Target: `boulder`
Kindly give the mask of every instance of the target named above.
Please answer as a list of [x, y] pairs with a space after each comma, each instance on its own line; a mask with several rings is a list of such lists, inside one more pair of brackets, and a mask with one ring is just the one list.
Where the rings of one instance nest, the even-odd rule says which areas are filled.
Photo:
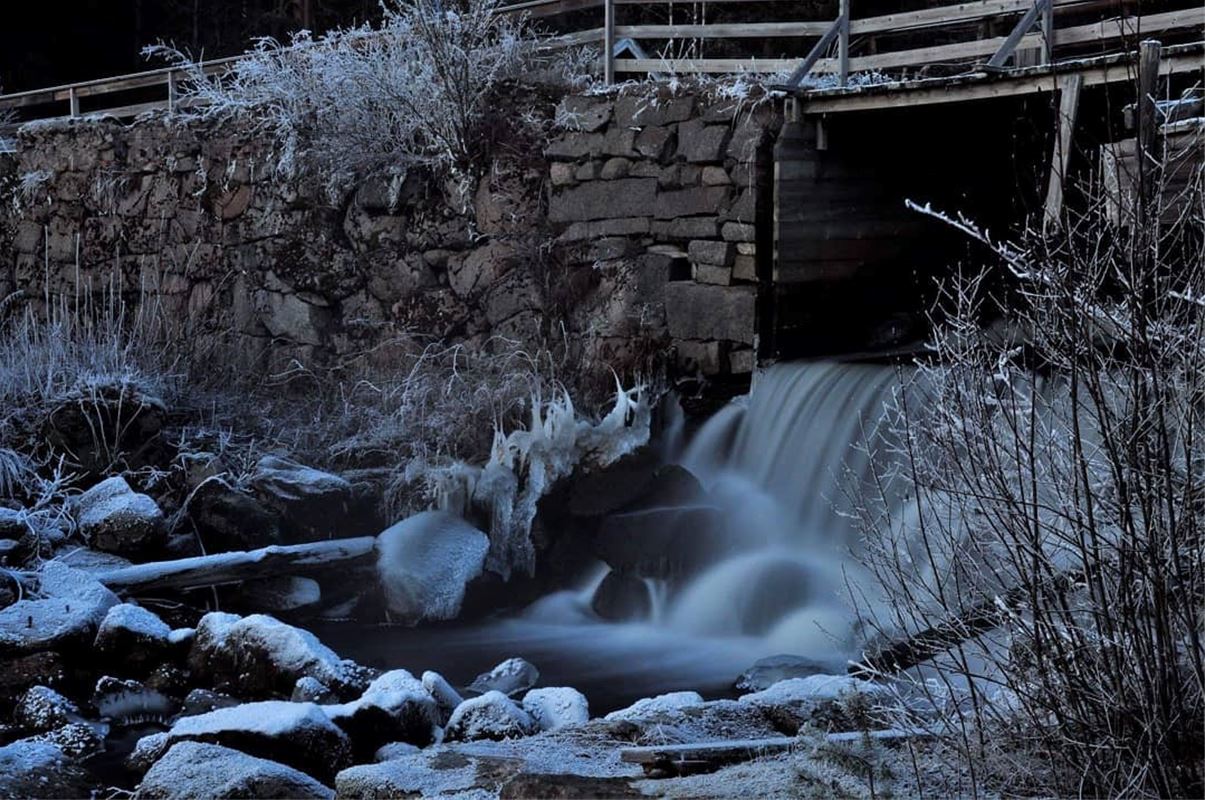
[[190, 800], [201, 797], [216, 798], [320, 798], [327, 800], [334, 797], [333, 791], [304, 773], [274, 761], [255, 757], [227, 747], [199, 742], [181, 742], [176, 744], [151, 767], [139, 785], [133, 797], [145, 800]]
[[602, 619], [616, 622], [646, 620], [650, 618], [653, 607], [650, 589], [645, 580], [629, 573], [612, 569], [606, 575], [595, 591], [591, 599], [591, 609]]
[[505, 660], [488, 672], [478, 675], [469, 687], [471, 691], [482, 693], [498, 691], [508, 696], [519, 694], [531, 688], [538, 682], [539, 672], [534, 665], [521, 658], [516, 657]]
[[499, 740], [527, 736], [537, 731], [537, 724], [525, 710], [500, 691], [492, 690], [480, 696], [465, 701], [455, 709], [445, 730], [445, 740], [452, 741]]
[[189, 506], [189, 513], [208, 552], [238, 551], [254, 549], [281, 541], [280, 516], [255, 497], [215, 480], [205, 483], [195, 494]]
[[659, 578], [679, 577], [692, 574], [723, 557], [739, 544], [727, 535], [722, 514], [718, 508], [710, 505], [658, 507], [609, 515], [601, 522], [593, 543], [594, 553], [614, 569], [636, 577]]
[[153, 499], [146, 495], [134, 492], [123, 477], [117, 476], [103, 481], [76, 498], [73, 504], [80, 531], [93, 547], [104, 552], [133, 556], [162, 545], [166, 537], [166, 523], [163, 513]]
[[221, 691], [247, 697], [272, 695], [290, 696], [298, 678], [305, 676], [314, 678], [344, 698], [356, 696], [368, 685], [369, 679], [365, 671], [353, 662], [342, 660], [309, 632], [286, 624], [270, 616], [258, 614], [241, 618], [233, 614], [213, 612], [200, 619], [189, 658], [189, 664], [195, 676]]
[[759, 708], [769, 717], [777, 721], [782, 729], [790, 732], [810, 721], [820, 718], [837, 729], [861, 728], [865, 725], [864, 714], [870, 707], [891, 698], [891, 690], [884, 686], [845, 675], [815, 674], [805, 677], [782, 680], [761, 691], [742, 695], [739, 702]]
[[453, 619], [458, 615], [467, 584], [481, 573], [489, 547], [489, 537], [455, 515], [440, 511], [429, 511], [415, 515], [392, 526], [378, 537], [378, 573], [390, 611], [404, 622]]
[[625, 708], [611, 712], [603, 718], [607, 721], [637, 720], [658, 714], [703, 704], [703, 698], [699, 693], [692, 691], [678, 691], [642, 699]]
[[104, 740], [96, 728], [104, 728], [84, 722], [74, 722], [52, 730], [19, 740], [19, 742], [50, 744], [58, 748], [67, 756], [74, 759], [87, 759], [102, 752], [105, 748]]
[[14, 724], [27, 732], [38, 733], [49, 731], [80, 720], [79, 709], [72, 701], [54, 690], [44, 686], [34, 686], [22, 695], [15, 705], [12, 716]]
[[674, 191], [663, 191], [658, 193], [655, 208], [651, 213], [659, 220], [671, 220], [692, 216], [705, 216], [714, 217], [727, 207], [733, 194], [731, 188], [726, 186], [688, 187]]
[[590, 720], [588, 701], [582, 693], [571, 687], [547, 687], [531, 690], [523, 697], [522, 706], [541, 730], [547, 731], [556, 730], [567, 726], [584, 724]]
[[97, 628], [110, 608], [118, 603], [117, 596], [85, 573], [54, 560], [45, 563], [36, 575], [38, 597], [34, 599], [24, 599], [0, 610], [0, 657], [49, 650], [63, 650], [92, 642]]
[[231, 747], [251, 755], [284, 763], [322, 780], [328, 780], [351, 762], [351, 744], [346, 735], [328, 717], [322, 708], [312, 703], [295, 703], [284, 701], [265, 701], [245, 704], [178, 719], [167, 733], [167, 747], [186, 741], [203, 742]]
[[294, 702], [311, 702], [319, 704], [327, 704], [335, 702], [337, 699], [331, 690], [315, 678], [308, 676], [303, 676], [297, 680], [290, 698]]
[[400, 669], [386, 672], [372, 682], [361, 697], [349, 703], [324, 708], [329, 718], [350, 736], [358, 752], [370, 754], [382, 745], [391, 742], [401, 741], [422, 746], [430, 743], [440, 722], [436, 701], [421, 683], [405, 670]]
[[425, 671], [420, 678], [424, 687], [436, 702], [437, 708], [440, 713], [440, 725], [445, 724], [454, 709], [463, 702], [463, 697], [448, 682], [443, 676], [436, 672], [430, 671]]
[[651, 178], [624, 178], [610, 181], [592, 181], [554, 192], [549, 202], [549, 220], [556, 223], [650, 216], [658, 211], [657, 181]]
[[164, 723], [178, 710], [178, 704], [157, 690], [148, 687], [138, 681], [118, 679], [111, 676], [102, 676], [97, 682], [90, 701], [101, 717], [118, 725], [142, 724], [148, 722]]
[[154, 666], [169, 656], [172, 648], [170, 627], [149, 610], [131, 603], [123, 603], [110, 608], [98, 629], [94, 644], [97, 655], [110, 667], [117, 667], [125, 674], [144, 675]]
[[559, 125], [568, 130], [590, 132], [594, 132], [604, 128], [611, 117], [612, 105], [608, 99], [582, 96], [570, 96], [563, 99], [556, 109], [556, 119]]
[[723, 160], [731, 133], [731, 125], [709, 125], [698, 119], [682, 122], [678, 128], [678, 141], [677, 158], [693, 163], [716, 162]]
[[769, 688], [780, 681], [795, 678], [801, 678], [830, 671], [833, 667], [801, 656], [781, 654], [760, 659], [741, 674], [734, 684], [735, 689], [746, 692], [758, 692]]
[[621, 97], [615, 101], [615, 123], [623, 127], [662, 126], [686, 121], [692, 118], [695, 107], [695, 97], [688, 95], [673, 97], [652, 96], [640, 91], [640, 93]]
[[58, 747], [50, 743], [21, 740], [0, 748], [0, 798], [79, 798], [92, 796], [93, 781], [77, 760], [68, 756]]
[[347, 530], [344, 521], [350, 516], [353, 487], [348, 481], [336, 475], [273, 456], [266, 456], [258, 462], [249, 482], [259, 500], [280, 514], [284, 523], [284, 539], [291, 541], [311, 541], [359, 533], [363, 531]]
[[420, 752], [420, 748], [408, 743], [402, 742], [393, 742], [382, 746], [374, 754], [373, 761], [379, 763], [394, 760], [412, 755], [415, 753]]
[[52, 688], [62, 685], [66, 679], [66, 668], [60, 655], [53, 652], [40, 652], [32, 654], [4, 659], [0, 657], [0, 707], [7, 707], [33, 686], [40, 685]]
[[188, 692], [183, 701], [181, 712], [181, 716], [190, 716], [207, 713], [216, 709], [233, 707], [241, 704], [238, 699], [225, 694], [199, 688], [195, 688]]

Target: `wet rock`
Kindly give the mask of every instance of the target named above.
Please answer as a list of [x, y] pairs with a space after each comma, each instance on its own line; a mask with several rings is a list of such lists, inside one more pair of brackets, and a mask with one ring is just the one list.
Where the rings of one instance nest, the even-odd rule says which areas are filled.
[[104, 740], [99, 732], [96, 726], [82, 722], [75, 722], [19, 741], [50, 744], [58, 748], [69, 757], [83, 760], [104, 751]]
[[252, 550], [281, 541], [280, 515], [266, 506], [253, 496], [228, 486], [222, 482], [214, 480], [206, 483], [197, 491], [189, 508], [189, 514], [209, 552]]
[[66, 680], [66, 669], [61, 656], [53, 652], [41, 652], [29, 655], [0, 660], [0, 706], [6, 706], [12, 703], [30, 688], [37, 685], [53, 688], [60, 686]]
[[342, 660], [312, 634], [265, 615], [252, 615], [244, 618], [221, 612], [213, 612], [203, 617], [197, 626], [195, 639], [189, 657], [189, 664], [195, 676], [212, 684], [216, 689], [246, 697], [290, 695], [298, 679], [306, 676], [314, 678], [343, 697], [355, 697], [365, 689], [372, 678], [352, 662]]
[[70, 700], [56, 691], [44, 686], [33, 686], [17, 702], [13, 711], [13, 722], [25, 731], [36, 733], [49, 731], [80, 720], [79, 708]]
[[148, 800], [191, 800], [199, 797], [226, 798], [333, 798], [333, 791], [304, 773], [277, 762], [255, 757], [224, 746], [194, 742], [182, 742], [173, 746], [145, 775], [133, 797]]
[[328, 717], [320, 707], [312, 703], [293, 703], [285, 701], [264, 701], [220, 709], [204, 714], [179, 718], [166, 734], [169, 747], [184, 741], [198, 741], [234, 748], [247, 754], [285, 763], [322, 780], [328, 780], [351, 762], [351, 744], [347, 737]]
[[326, 711], [331, 720], [350, 736], [359, 752], [370, 754], [383, 744], [393, 741], [402, 741], [421, 746], [431, 743], [440, 720], [435, 700], [419, 681], [405, 670], [392, 670], [375, 679], [360, 698], [344, 705], [327, 707]]
[[134, 680], [123, 680], [109, 676], [103, 676], [97, 681], [92, 698], [92, 705], [102, 717], [118, 725], [132, 725], [153, 722], [165, 723], [177, 711], [177, 704], [160, 692]]
[[495, 690], [509, 697], [530, 689], [538, 682], [539, 672], [534, 665], [521, 658], [510, 658], [500, 663], [490, 671], [477, 676], [469, 687], [471, 691], [482, 693]]
[[337, 698], [331, 690], [315, 678], [307, 676], [303, 676], [297, 680], [290, 699], [294, 702], [311, 702], [319, 704], [324, 704], [336, 702]]
[[92, 781], [77, 760], [68, 756], [59, 747], [43, 742], [25, 741], [16, 742], [0, 748], [0, 798], [78, 798], [91, 796]]
[[167, 657], [172, 648], [170, 640], [171, 629], [151, 611], [131, 603], [123, 603], [109, 609], [98, 629], [94, 645], [95, 650], [108, 666], [117, 666], [123, 674], [144, 675], [155, 665]]
[[391, 612], [406, 622], [453, 619], [459, 613], [467, 584], [481, 574], [490, 543], [488, 536], [454, 515], [439, 511], [427, 511], [411, 517], [390, 527], [378, 537], [378, 574]]
[[284, 576], [245, 582], [231, 601], [241, 607], [264, 612], [295, 612], [315, 607], [321, 602], [322, 596], [321, 588], [318, 582], [310, 578], [295, 576]]
[[0, 610], [0, 656], [21, 654], [47, 650], [62, 650], [92, 642], [97, 628], [109, 609], [118, 603], [117, 596], [85, 573], [71, 568], [57, 561], [47, 561], [36, 575], [38, 598], [24, 599]]
[[480, 696], [465, 701], [455, 709], [445, 730], [445, 740], [450, 741], [472, 741], [484, 739], [497, 740], [527, 736], [537, 731], [537, 724], [526, 711], [500, 691], [492, 690]]
[[166, 732], [160, 732], [141, 737], [123, 761], [123, 765], [132, 773], [141, 775], [151, 768], [166, 752], [168, 748], [168, 736]]
[[274, 456], [266, 456], [259, 461], [249, 482], [256, 495], [265, 505], [279, 513], [283, 519], [285, 538], [290, 541], [311, 541], [353, 534], [359, 531], [347, 531], [342, 522], [349, 514], [353, 491], [351, 484], [341, 477]]
[[437, 708], [440, 713], [440, 724], [445, 724], [452, 712], [463, 702], [463, 698], [441, 674], [431, 671], [427, 671], [422, 674], [421, 679], [422, 684], [435, 701]]
[[188, 692], [182, 704], [181, 716], [192, 716], [206, 713], [223, 708], [228, 708], [240, 705], [240, 700], [225, 694], [205, 689], [197, 688]]
[[591, 600], [591, 607], [597, 615], [603, 619], [615, 622], [648, 619], [652, 610], [652, 602], [648, 585], [640, 577], [616, 570], [612, 570], [602, 579]]
[[736, 543], [726, 535], [722, 513], [713, 506], [699, 505], [652, 508], [613, 514], [603, 520], [594, 539], [594, 553], [614, 569], [636, 577], [669, 578], [689, 575], [721, 558], [734, 550]]
[[146, 495], [135, 493], [124, 479], [118, 476], [103, 481], [76, 498], [73, 505], [81, 534], [96, 548], [106, 552], [129, 555], [137, 555], [162, 544], [166, 536], [166, 526], [163, 513], [153, 499]]
[[590, 720], [587, 697], [572, 687], [546, 687], [529, 691], [522, 700], [523, 709], [531, 716], [540, 730], [556, 730], [566, 726], [584, 724]]
[[156, 446], [167, 414], [166, 406], [158, 399], [125, 382], [109, 384], [81, 386], [62, 399], [46, 418], [43, 428], [43, 434], [50, 446], [87, 472], [101, 473], [120, 459], [132, 467], [138, 467], [159, 460]]
[[793, 678], [800, 678], [832, 671], [834, 665], [825, 665], [811, 659], [789, 654], [780, 654], [758, 660], [735, 681], [734, 688], [746, 692], [756, 692], [764, 690], [781, 681]]

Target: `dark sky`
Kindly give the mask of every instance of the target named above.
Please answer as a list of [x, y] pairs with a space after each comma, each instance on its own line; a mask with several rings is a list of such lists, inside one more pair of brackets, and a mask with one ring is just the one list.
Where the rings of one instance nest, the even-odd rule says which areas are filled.
[[308, 27], [316, 30], [376, 17], [379, 12], [378, 0], [0, 0], [0, 87], [9, 92], [138, 71], [152, 66], [139, 55], [142, 46], [164, 40], [212, 58], [244, 51], [252, 37], [267, 35], [282, 37], [309, 21]]

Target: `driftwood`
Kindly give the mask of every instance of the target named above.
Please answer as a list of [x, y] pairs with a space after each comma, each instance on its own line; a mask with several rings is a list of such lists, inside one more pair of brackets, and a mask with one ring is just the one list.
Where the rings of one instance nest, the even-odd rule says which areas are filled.
[[274, 577], [314, 568], [367, 560], [374, 555], [376, 538], [369, 536], [284, 546], [271, 546], [249, 551], [227, 552], [168, 561], [144, 563], [97, 573], [93, 576], [113, 591], [125, 593], [162, 589], [186, 589]]

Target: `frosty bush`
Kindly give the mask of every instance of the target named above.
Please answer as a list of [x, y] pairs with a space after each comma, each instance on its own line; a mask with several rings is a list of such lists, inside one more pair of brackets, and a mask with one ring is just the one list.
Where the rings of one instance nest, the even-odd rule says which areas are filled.
[[305, 167], [332, 183], [380, 170], [402, 170], [419, 163], [455, 173], [471, 173], [489, 139], [482, 127], [488, 102], [500, 80], [519, 75], [535, 53], [536, 40], [521, 17], [495, 14], [497, 0], [466, 0], [461, 4], [448, 4], [437, 0], [387, 1], [379, 29], [365, 26], [332, 31], [316, 39], [305, 30], [284, 44], [266, 38], [222, 76], [208, 77], [201, 66], [174, 49], [161, 46], [147, 49], [149, 53], [163, 55], [189, 70], [186, 97], [197, 102], [190, 113], [209, 115], [239, 112], [272, 133], [281, 144], [280, 167], [287, 173]]
[[[907, 645], [871, 654], [874, 665], [889, 670], [938, 655], [913, 675], [920, 690], [962, 725], [961, 748], [973, 781], [1013, 792], [1070, 795], [1193, 797], [1202, 795], [1202, 754], [1205, 750], [1205, 669], [1200, 612], [1205, 605], [1205, 262], [1201, 171], [1197, 166], [1179, 193], [1143, 187], [1137, 199], [1090, 190], [1087, 212], [1066, 215], [1061, 232], [1034, 226], [1015, 243], [996, 242], [966, 219], [940, 216], [988, 246], [1005, 268], [1003, 285], [987, 271], [960, 276], [945, 287], [944, 320], [934, 326], [935, 359], [919, 365], [911, 388], [898, 394], [896, 466], [879, 476], [881, 492], [863, 508], [872, 570], [887, 601], [867, 611], [886, 638], [910, 637]], [[887, 513], [900, 494], [909, 497], [916, 514]]]

